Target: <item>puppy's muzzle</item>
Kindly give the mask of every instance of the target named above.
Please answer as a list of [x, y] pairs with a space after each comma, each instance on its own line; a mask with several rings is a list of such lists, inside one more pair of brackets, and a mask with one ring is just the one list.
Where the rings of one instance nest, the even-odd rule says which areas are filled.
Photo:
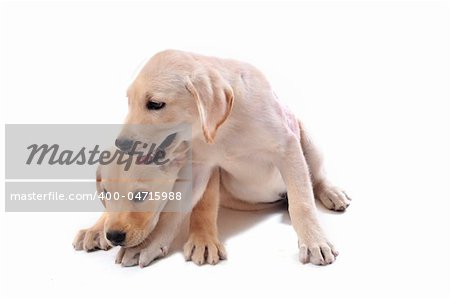
[[134, 142], [133, 140], [125, 138], [118, 138], [115, 140], [115, 144], [117, 148], [121, 151], [126, 153], [130, 152], [133, 146]]
[[109, 231], [106, 233], [106, 237], [114, 246], [122, 245], [126, 238], [126, 233], [121, 231]]

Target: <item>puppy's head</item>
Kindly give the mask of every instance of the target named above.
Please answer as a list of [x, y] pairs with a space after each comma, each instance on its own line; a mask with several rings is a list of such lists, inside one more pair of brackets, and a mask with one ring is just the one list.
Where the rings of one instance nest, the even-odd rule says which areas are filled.
[[173, 194], [173, 188], [179, 171], [186, 161], [186, 151], [183, 155], [164, 165], [158, 167], [137, 163], [133, 163], [127, 171], [122, 163], [120, 164], [116, 161], [106, 165], [100, 165], [97, 169], [97, 191], [107, 212], [107, 216], [104, 226], [105, 238], [111, 246], [133, 247], [142, 243], [155, 227], [158, 222], [160, 214], [163, 209], [170, 198], [176, 196]]
[[131, 145], [135, 140], [145, 139], [159, 145], [167, 140], [168, 136], [174, 137], [171, 141], [171, 147], [167, 148], [168, 154], [183, 141], [183, 137], [178, 128], [179, 124], [192, 124], [192, 138], [203, 136], [205, 141], [209, 143], [213, 142], [218, 129], [228, 117], [232, 109], [234, 97], [232, 88], [229, 83], [211, 63], [212, 59], [184, 52], [169, 50], [158, 53], [151, 58], [128, 89], [128, 96], [129, 112], [125, 122], [127, 125], [137, 124], [154, 125], [145, 127], [150, 131], [139, 133], [130, 126], [125, 126], [118, 138], [119, 148], [125, 150], [130, 147], [125, 146], [121, 147], [120, 144]]

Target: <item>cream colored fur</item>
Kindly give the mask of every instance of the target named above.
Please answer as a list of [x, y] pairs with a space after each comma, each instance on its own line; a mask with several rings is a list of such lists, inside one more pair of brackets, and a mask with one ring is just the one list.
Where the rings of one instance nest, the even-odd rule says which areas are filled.
[[[346, 194], [328, 181], [325, 175], [321, 156], [300, 121], [278, 100], [264, 75], [254, 67], [246, 63], [168, 49], [153, 56], [141, 71], [128, 90], [129, 112], [125, 124], [175, 124], [172, 129], [168, 128], [167, 132], [173, 133], [176, 123], [192, 123], [193, 151], [193, 194], [195, 207], [192, 212], [190, 237], [185, 247], [185, 258], [198, 264], [217, 263], [220, 258], [225, 258], [224, 248], [218, 240], [216, 221], [220, 197], [229, 205], [250, 207], [279, 200], [280, 194], [287, 192], [290, 216], [293, 228], [297, 233], [301, 262], [323, 265], [332, 263], [338, 254], [322, 229], [318, 220], [314, 198], [319, 199], [327, 208], [340, 211], [345, 210], [350, 202]], [[164, 136], [159, 132], [142, 136], [125, 128], [119, 138], [133, 138], [154, 139], [158, 144]], [[166, 106], [162, 110], [153, 111], [145, 108], [148, 101], [164, 102]], [[136, 250], [131, 248], [121, 251], [121, 255], [136, 254]], [[183, 141], [181, 136], [174, 141], [174, 148]], [[141, 256], [149, 255], [145, 248], [139, 250]], [[158, 233], [165, 234], [169, 231], [161, 229]], [[151, 243], [148, 250], [153, 251]]]

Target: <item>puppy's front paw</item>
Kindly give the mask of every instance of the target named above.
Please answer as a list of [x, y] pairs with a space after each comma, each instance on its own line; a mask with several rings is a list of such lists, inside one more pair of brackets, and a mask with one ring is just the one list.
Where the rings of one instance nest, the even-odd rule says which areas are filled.
[[350, 204], [351, 199], [343, 190], [338, 187], [330, 185], [324, 184], [325, 185], [320, 185], [316, 187], [314, 191], [315, 197], [321, 201], [324, 205], [324, 206], [330, 210], [341, 211], [345, 211]]
[[217, 264], [221, 260], [226, 259], [226, 251], [224, 246], [216, 239], [208, 236], [204, 236], [196, 234], [191, 234], [188, 240], [184, 246], [184, 255], [187, 261], [192, 261], [198, 265], [202, 265], [206, 263], [213, 265]]
[[107, 250], [111, 248], [108, 244], [104, 235], [104, 231], [96, 229], [89, 228], [91, 229], [83, 229], [78, 232], [74, 239], [72, 244], [75, 250], [84, 250], [89, 252], [101, 249], [102, 250]]
[[331, 243], [325, 240], [321, 242], [311, 242], [305, 243], [299, 242], [300, 256], [299, 255], [300, 260], [303, 264], [310, 263], [317, 265], [327, 265], [333, 263], [338, 255], [339, 254]]
[[151, 244], [149, 246], [144, 248], [139, 247], [124, 248], [122, 247], [119, 251], [116, 257], [116, 264], [120, 264], [125, 267], [137, 266], [138, 265], [142, 268], [147, 266], [153, 261], [159, 258], [163, 257], [167, 255], [169, 251], [169, 246], [167, 245], [155, 246]]

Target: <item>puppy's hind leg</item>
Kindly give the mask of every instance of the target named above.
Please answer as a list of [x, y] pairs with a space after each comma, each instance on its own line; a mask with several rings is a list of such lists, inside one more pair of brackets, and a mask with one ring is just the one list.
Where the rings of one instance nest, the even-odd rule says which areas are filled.
[[299, 120], [300, 136], [301, 144], [305, 158], [310, 170], [310, 173], [313, 185], [313, 190], [315, 198], [321, 201], [326, 208], [337, 211], [344, 211], [349, 206], [351, 199], [342, 189], [330, 183], [326, 177], [322, 155], [312, 141], [303, 124]]

